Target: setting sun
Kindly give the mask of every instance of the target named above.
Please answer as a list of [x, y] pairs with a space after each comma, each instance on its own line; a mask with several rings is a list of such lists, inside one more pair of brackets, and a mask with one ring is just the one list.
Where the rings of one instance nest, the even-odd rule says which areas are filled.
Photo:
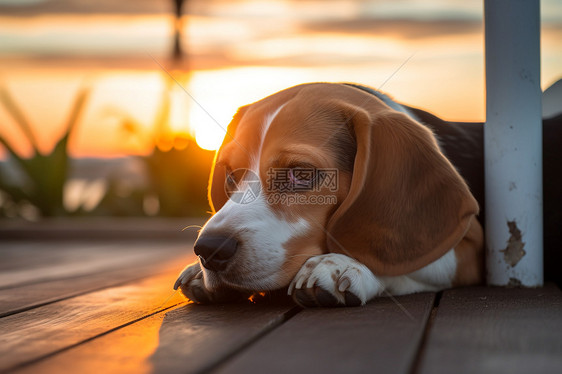
[[212, 102], [205, 97], [200, 98], [204, 104], [199, 101], [193, 101], [190, 106], [189, 122], [196, 141], [199, 147], [208, 150], [215, 150], [219, 148], [225, 135], [226, 129], [232, 115], [236, 109], [236, 105], [234, 104]]
[[213, 130], [212, 128], [206, 127], [202, 127], [197, 129], [196, 128], [196, 133], [195, 138], [198, 146], [203, 149], [210, 150], [216, 150], [220, 147], [222, 140], [224, 136], [220, 131]]
[[256, 101], [277, 91], [302, 82], [306, 80], [306, 72], [301, 69], [293, 68], [265, 67], [245, 67], [225, 69], [193, 72], [185, 91], [190, 94], [189, 123], [197, 143], [202, 149], [215, 150], [219, 148], [226, 133], [227, 127], [239, 107]]

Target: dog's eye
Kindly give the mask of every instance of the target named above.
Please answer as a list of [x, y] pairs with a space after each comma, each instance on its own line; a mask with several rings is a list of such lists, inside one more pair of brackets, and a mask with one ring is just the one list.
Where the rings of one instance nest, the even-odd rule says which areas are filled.
[[227, 169], [226, 172], [225, 182], [228, 187], [234, 187], [237, 185], [237, 181], [235, 176], [233, 172], [231, 170]]
[[305, 192], [314, 190], [318, 176], [318, 169], [311, 165], [300, 165], [289, 165], [288, 167], [270, 168], [267, 173], [267, 188], [271, 191], [284, 193], [285, 192]]
[[291, 186], [294, 191], [307, 191], [312, 190], [316, 177], [317, 173], [315, 168], [311, 167], [293, 167], [288, 170], [288, 178]]

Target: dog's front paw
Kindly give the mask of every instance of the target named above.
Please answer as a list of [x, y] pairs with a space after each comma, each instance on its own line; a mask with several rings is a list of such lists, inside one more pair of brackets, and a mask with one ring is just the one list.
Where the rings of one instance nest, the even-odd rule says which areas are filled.
[[335, 306], [356, 306], [363, 305], [373, 297], [381, 293], [383, 288], [381, 283], [366, 266], [345, 255], [332, 253], [312, 257], [303, 265], [291, 283], [288, 292], [293, 298], [296, 303], [304, 307], [320, 306], [324, 307]]
[[181, 273], [174, 285], [174, 289], [176, 290], [180, 287], [182, 293], [189, 299], [194, 302], [200, 304], [225, 303], [247, 300], [251, 294], [224, 287], [217, 287], [216, 289], [210, 290], [205, 287], [203, 276], [199, 263], [195, 263], [186, 267]]

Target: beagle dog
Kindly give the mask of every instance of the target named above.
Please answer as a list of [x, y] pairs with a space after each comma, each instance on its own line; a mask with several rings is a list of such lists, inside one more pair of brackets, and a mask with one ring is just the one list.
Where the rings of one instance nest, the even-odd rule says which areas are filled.
[[286, 288], [288, 293], [301, 306], [359, 306], [378, 296], [406, 294], [481, 283], [483, 279], [483, 231], [477, 218], [479, 207], [468, 186], [453, 165], [444, 155], [433, 132], [418, 121], [414, 111], [393, 101], [385, 95], [365, 87], [349, 84], [313, 83], [292, 87], [239, 109], [228, 127], [223, 143], [216, 154], [209, 185], [209, 201], [214, 214], [202, 228], [194, 247], [199, 260], [183, 270], [175, 284], [190, 299], [199, 303], [223, 302], [247, 297], [252, 294]]

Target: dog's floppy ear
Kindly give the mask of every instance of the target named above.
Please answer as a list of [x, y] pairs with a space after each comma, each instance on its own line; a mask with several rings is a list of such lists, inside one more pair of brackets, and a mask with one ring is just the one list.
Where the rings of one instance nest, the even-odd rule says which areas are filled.
[[239, 123], [247, 110], [248, 106], [244, 106], [239, 108], [227, 128], [225, 136], [219, 150], [216, 151], [211, 170], [208, 187], [208, 198], [211, 211], [214, 215], [228, 200], [228, 196], [225, 190], [226, 168], [224, 164], [217, 164], [217, 160], [219, 160], [221, 151], [225, 145], [233, 141]]
[[356, 138], [357, 149], [350, 188], [347, 196], [329, 220], [327, 242], [329, 251], [350, 255], [366, 265], [377, 275], [400, 275], [414, 271], [436, 260], [457, 245], [468, 229], [471, 221], [478, 212], [478, 206], [464, 181], [449, 161], [442, 154], [432, 133], [425, 127], [411, 119], [407, 115], [388, 109], [368, 111], [362, 107], [343, 103], [339, 104], [349, 120], [349, 125]]
[[208, 189], [208, 199], [212, 214], [214, 214], [227, 202], [228, 198], [225, 189], [226, 170], [224, 165], [217, 165], [216, 161], [220, 151], [219, 149], [215, 154], [215, 156], [210, 175]]

